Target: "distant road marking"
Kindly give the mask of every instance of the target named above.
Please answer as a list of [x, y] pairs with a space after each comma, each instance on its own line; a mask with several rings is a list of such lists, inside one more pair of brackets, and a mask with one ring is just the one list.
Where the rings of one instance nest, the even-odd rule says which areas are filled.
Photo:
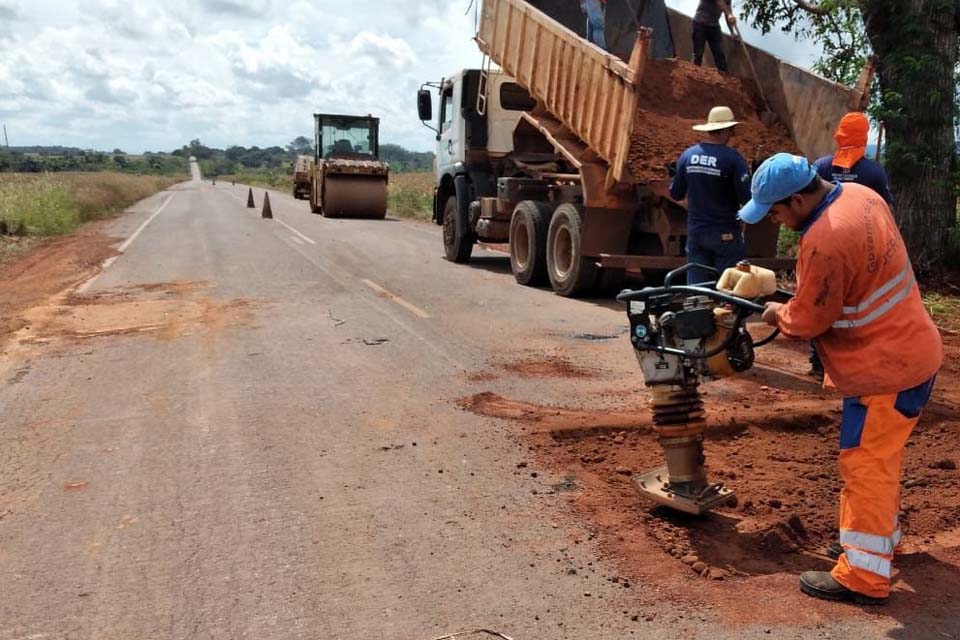
[[362, 279], [361, 281], [370, 288], [408, 310], [418, 316], [424, 319], [429, 319], [431, 316], [426, 312], [383, 288], [370, 280]]
[[315, 241], [291, 226], [281, 220], [275, 217], [274, 220], [298, 236], [304, 241], [312, 245], [316, 245]]
[[300, 245], [304, 245], [306, 243], [300, 239], [296, 237], [291, 237], [290, 240]]
[[[176, 195], [176, 192], [172, 192], [165, 202], [118, 248], [119, 254], [123, 254], [142, 232], [170, 203]], [[97, 281], [104, 271], [108, 269], [119, 257], [118, 255], [109, 258], [102, 263], [100, 272], [91, 278], [77, 289], [78, 293], [83, 294]]]
[[118, 252], [123, 253], [149, 224], [166, 208], [175, 197], [176, 193], [175, 192], [170, 194], [170, 197], [138, 228], [120, 247]]

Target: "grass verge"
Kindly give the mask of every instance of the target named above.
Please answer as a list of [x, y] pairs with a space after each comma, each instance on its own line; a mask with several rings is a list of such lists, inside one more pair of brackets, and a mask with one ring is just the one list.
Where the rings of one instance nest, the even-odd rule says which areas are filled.
[[0, 231], [5, 230], [5, 235], [26, 236], [48, 236], [69, 233], [82, 223], [108, 217], [144, 198], [178, 182], [177, 178], [162, 176], [140, 176], [111, 172], [35, 174], [0, 174]]
[[[432, 215], [432, 205], [434, 182], [433, 174], [429, 172], [420, 173], [391, 173], [388, 185], [388, 212], [395, 217], [411, 219], [429, 220]], [[293, 182], [292, 176], [272, 171], [259, 171], [220, 176], [216, 180], [223, 182], [232, 182], [287, 192], [292, 192]]]
[[0, 174], [0, 264], [17, 258], [38, 244], [40, 238], [70, 233], [83, 223], [108, 217], [144, 198], [168, 187], [182, 179], [164, 176], [133, 175], [114, 172], [79, 172], [50, 174]]
[[434, 185], [434, 174], [427, 172], [421, 173], [396, 173], [391, 175], [388, 190], [388, 211], [396, 217], [413, 219], [430, 220], [432, 216], [432, 209]]

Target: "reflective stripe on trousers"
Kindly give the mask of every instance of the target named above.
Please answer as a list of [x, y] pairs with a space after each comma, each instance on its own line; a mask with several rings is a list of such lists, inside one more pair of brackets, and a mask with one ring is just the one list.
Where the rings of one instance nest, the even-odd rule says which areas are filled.
[[928, 400], [933, 383], [933, 379], [917, 387], [897, 394], [868, 396], [845, 399], [841, 433], [840, 471], [844, 484], [840, 500], [840, 537], [844, 550], [832, 572], [834, 578], [849, 589], [873, 597], [886, 597], [889, 593], [893, 554], [901, 536], [898, 522], [900, 478], [904, 449], [907, 439], [917, 423], [922, 408]]

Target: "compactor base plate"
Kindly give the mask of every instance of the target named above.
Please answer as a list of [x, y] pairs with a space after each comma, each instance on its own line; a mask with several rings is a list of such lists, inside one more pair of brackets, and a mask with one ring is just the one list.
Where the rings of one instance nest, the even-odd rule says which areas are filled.
[[735, 492], [720, 485], [698, 498], [692, 498], [671, 492], [668, 487], [668, 472], [666, 466], [633, 476], [632, 480], [639, 493], [645, 498], [659, 504], [679, 511], [696, 515], [702, 515], [717, 507], [727, 503], [735, 498]]

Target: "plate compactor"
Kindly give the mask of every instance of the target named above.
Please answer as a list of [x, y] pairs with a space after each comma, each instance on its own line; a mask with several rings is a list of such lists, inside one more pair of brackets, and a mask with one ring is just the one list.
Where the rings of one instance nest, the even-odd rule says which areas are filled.
[[741, 262], [735, 269], [728, 269], [718, 281], [689, 286], [672, 284], [677, 278], [686, 280], [686, 272], [693, 267], [717, 274], [715, 269], [691, 263], [666, 275], [663, 286], [621, 292], [617, 299], [625, 303], [630, 324], [631, 341], [646, 383], [652, 393], [653, 429], [664, 452], [666, 466], [632, 477], [635, 486], [645, 498], [674, 509], [698, 515], [735, 500], [735, 494], [721, 482], [708, 482], [703, 448], [704, 432], [704, 409], [699, 387], [703, 379], [726, 377], [751, 369], [754, 362], [754, 349], [770, 342], [780, 333], [776, 330], [756, 343], [745, 328], [746, 318], [755, 313], [763, 313], [764, 307], [756, 301], [779, 292], [773, 272]]

